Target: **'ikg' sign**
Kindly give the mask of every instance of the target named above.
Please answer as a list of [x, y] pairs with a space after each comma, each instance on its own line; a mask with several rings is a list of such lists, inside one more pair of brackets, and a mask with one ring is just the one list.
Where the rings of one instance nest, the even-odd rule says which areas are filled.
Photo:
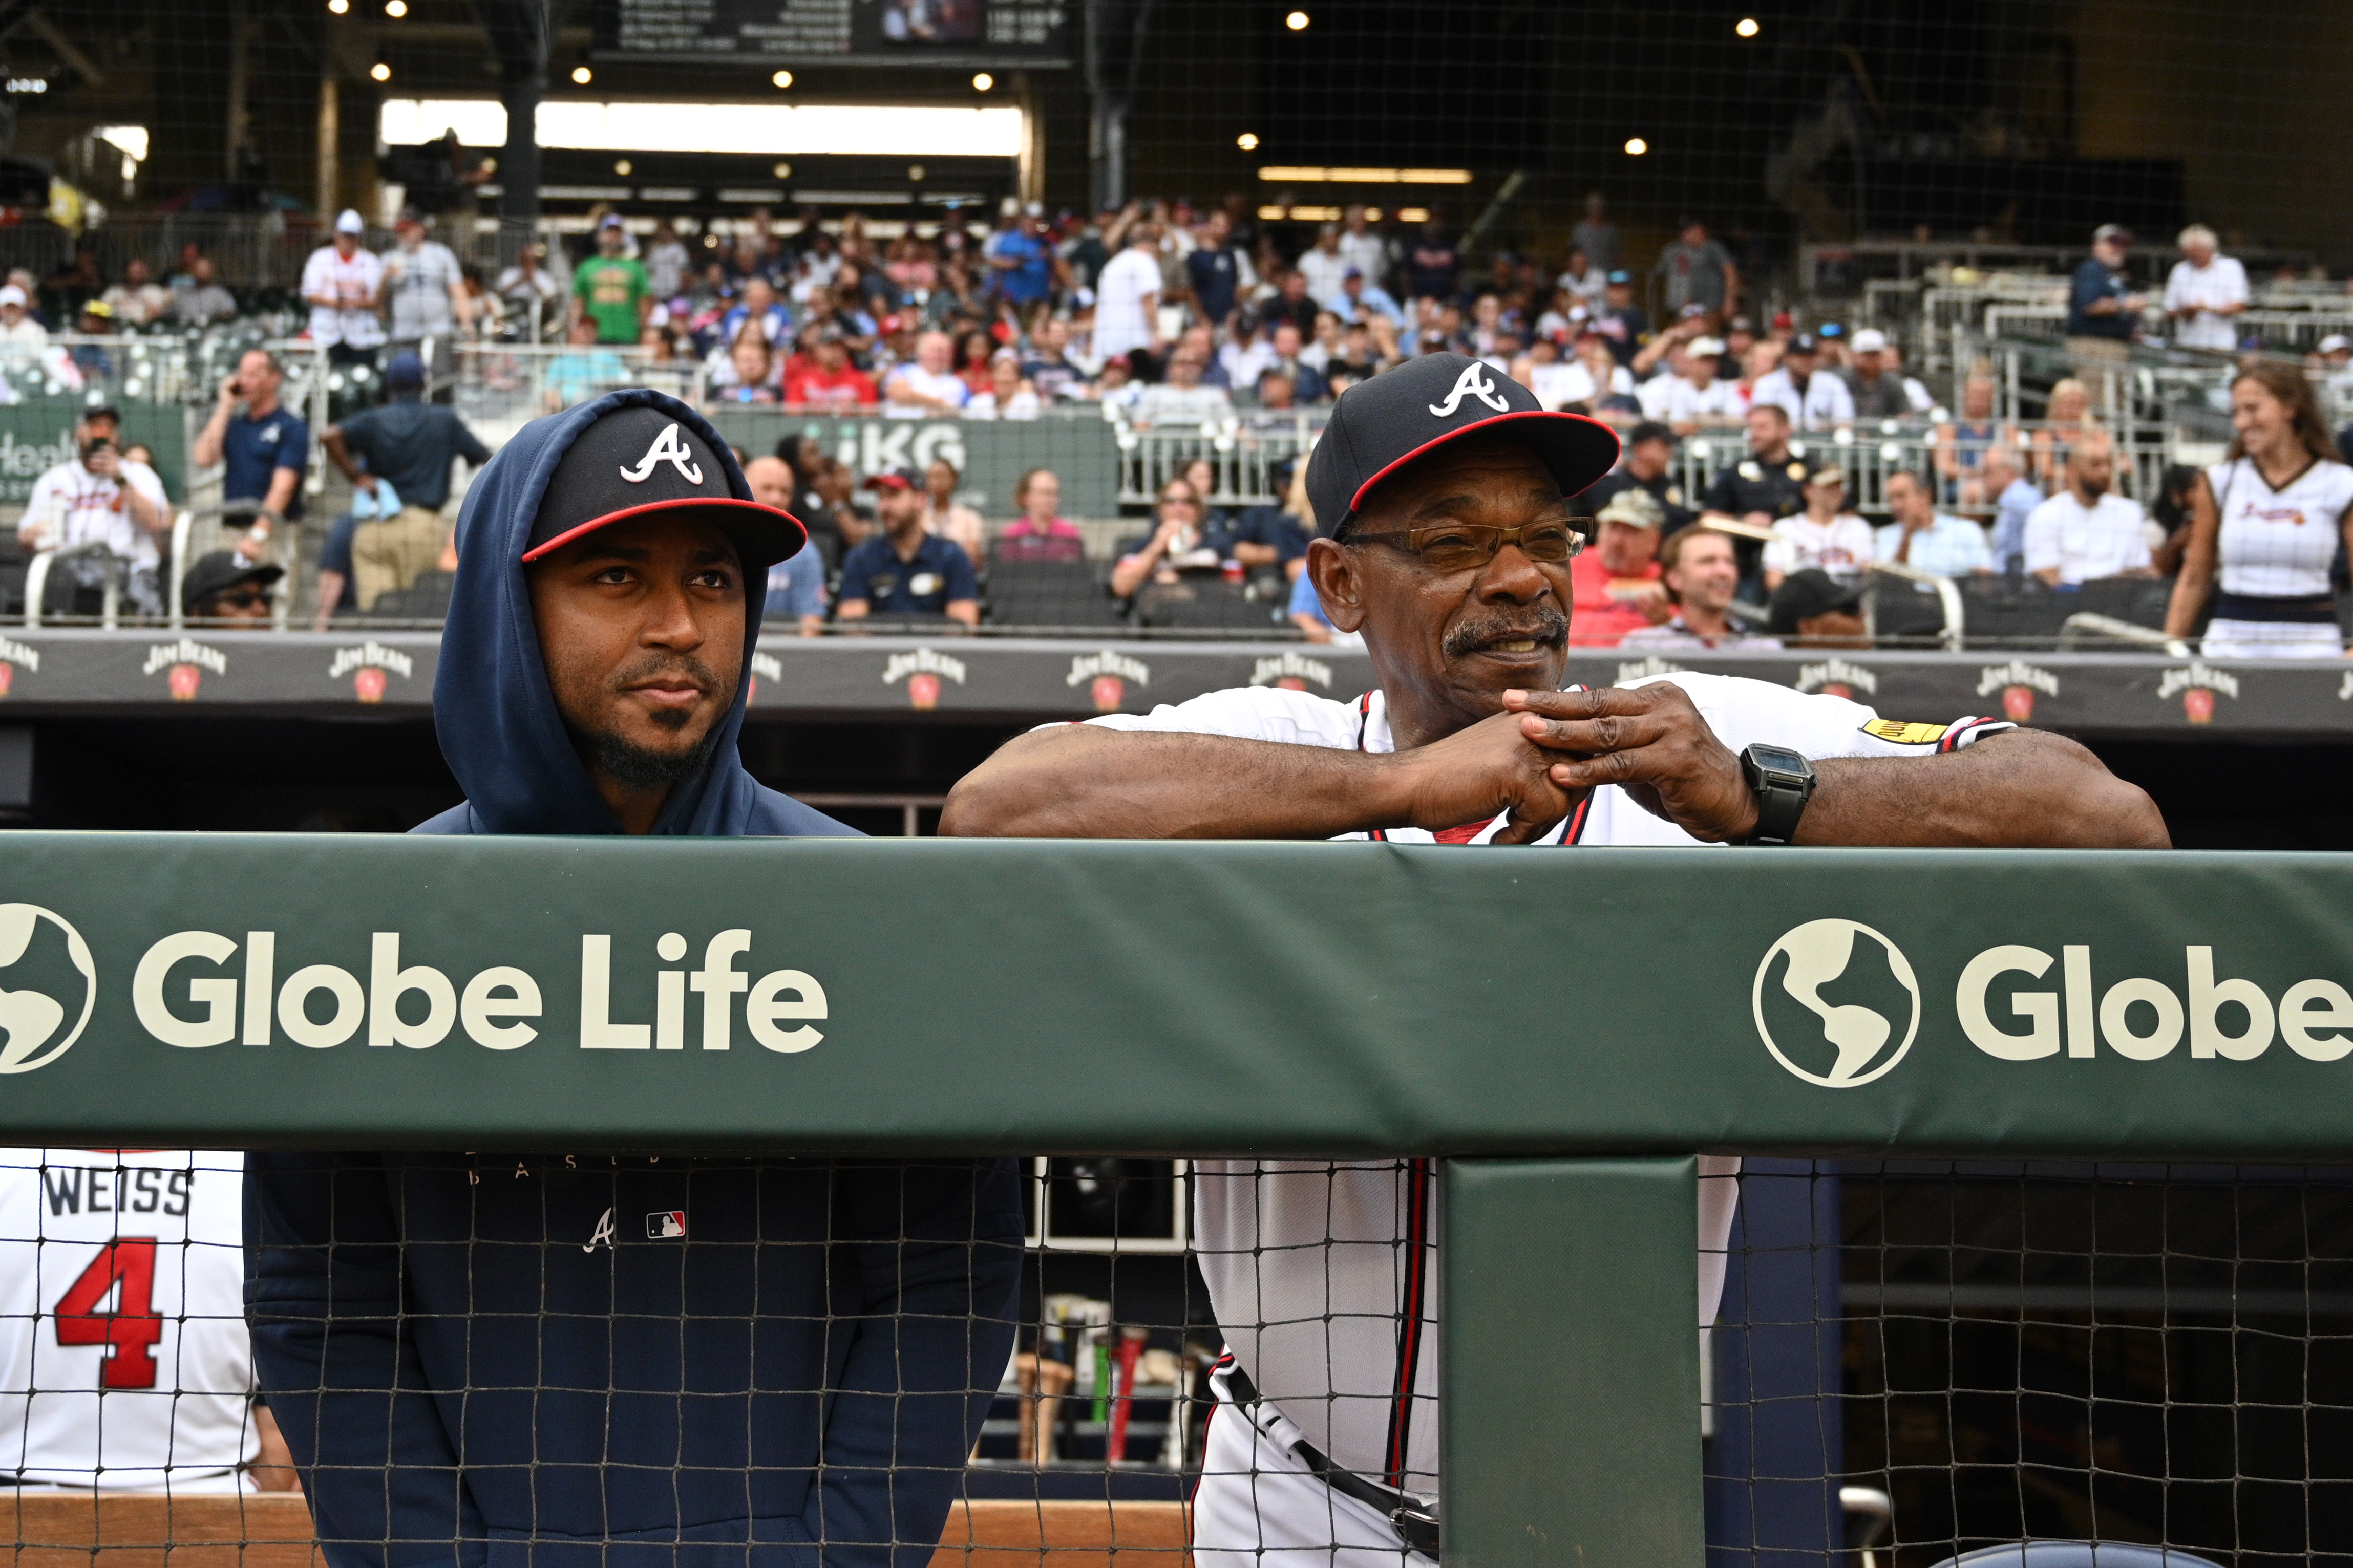
[[[353, 1043], [425, 1050], [459, 1038], [496, 1052], [520, 1049], [540, 1039], [544, 1004], [541, 976], [521, 966], [492, 964], [466, 974], [402, 962], [400, 932], [375, 932], [352, 963], [307, 963], [280, 976], [277, 931], [183, 930], [147, 945], [129, 979], [131, 1010], [145, 1035], [164, 1045], [187, 1049], [285, 1042], [318, 1050]], [[614, 955], [610, 934], [581, 934], [576, 971], [559, 978], [578, 994], [575, 1046], [585, 1050], [730, 1050], [742, 1031], [756, 1045], [781, 1055], [804, 1053], [820, 1044], [828, 1005], [822, 984], [801, 969], [777, 968], [756, 973], [736, 966], [754, 944], [751, 930], [734, 927], [708, 937], [697, 968], [676, 967], [690, 951], [683, 933], [662, 933], [649, 953]], [[20, 989], [0, 989], [0, 1074], [27, 1073], [59, 1059], [81, 1036], [105, 983], [79, 931], [54, 910], [18, 901], [0, 904], [0, 973], [27, 963], [37, 971]], [[617, 1017], [613, 998], [616, 963], [653, 968], [655, 1001], [650, 1019]], [[41, 966], [35, 953], [45, 935], [67, 961]]]

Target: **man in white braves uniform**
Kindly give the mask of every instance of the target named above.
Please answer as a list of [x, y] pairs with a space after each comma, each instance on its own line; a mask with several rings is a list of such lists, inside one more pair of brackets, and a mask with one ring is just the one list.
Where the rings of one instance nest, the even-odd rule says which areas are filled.
[[0, 1485], [200, 1492], [293, 1489], [295, 1471], [267, 1409], [259, 1404], [243, 1303], [242, 1152], [229, 1152], [0, 1149]]
[[[1349, 702], [1268, 687], [1222, 690], [1142, 716], [1115, 715], [1020, 736], [955, 786], [942, 832], [1071, 837], [1370, 838], [1397, 843], [1694, 846], [1725, 843], [2164, 846], [2164, 822], [2146, 796], [2065, 739], [1971, 717], [1944, 726], [1883, 722], [1861, 704], [1733, 677], [1678, 673], [1606, 690], [1562, 689], [1576, 545], [1566, 501], [1610, 468], [1618, 443], [1603, 425], [1541, 408], [1533, 394], [1462, 355], [1430, 355], [1362, 383], [1341, 397], [1309, 467], [1309, 498], [1337, 537], [1311, 541], [1306, 568], [1335, 627], [1363, 632], [1380, 687]], [[1194, 1506], [1194, 1553], [1206, 1568], [1405, 1568], [1437, 1552], [1439, 1308], [1434, 1161], [1209, 1161], [1197, 1164], [1198, 1257], [1230, 1352], [1211, 1381], [1219, 1400]], [[1732, 1160], [1704, 1164], [1700, 1321], [1713, 1318], [1732, 1210]]]

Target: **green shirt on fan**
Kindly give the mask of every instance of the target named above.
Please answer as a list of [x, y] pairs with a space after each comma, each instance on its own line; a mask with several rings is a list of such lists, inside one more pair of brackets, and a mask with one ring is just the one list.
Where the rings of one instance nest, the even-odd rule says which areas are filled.
[[596, 255], [584, 259], [575, 269], [573, 292], [581, 301], [584, 313], [596, 323], [600, 343], [636, 344], [639, 333], [640, 300], [652, 295], [650, 278], [643, 265], [633, 258]]

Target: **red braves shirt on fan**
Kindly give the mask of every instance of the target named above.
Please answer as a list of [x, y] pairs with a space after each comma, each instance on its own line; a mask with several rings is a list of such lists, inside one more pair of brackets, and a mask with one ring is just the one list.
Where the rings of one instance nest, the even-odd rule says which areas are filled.
[[255, 1380], [243, 1303], [242, 1152], [12, 1149], [0, 1152], [0, 1472], [23, 1483], [195, 1493], [252, 1489], [242, 1470], [259, 1451], [251, 1402]]
[[[1263, 1397], [1336, 1464], [1384, 1486], [1431, 1498], [1438, 1492], [1438, 1184], [1434, 1161], [1212, 1160], [1196, 1163], [1197, 1253], [1227, 1344]], [[1939, 725], [1885, 721], [1862, 704], [1741, 678], [1683, 672], [1624, 683], [1631, 688], [1668, 679], [1684, 688], [1718, 739], [1735, 752], [1759, 742], [1794, 748], [1810, 758], [1934, 756], [2012, 725], [1975, 716]], [[1336, 1531], [1314, 1561], [1350, 1568], [1360, 1559], [1334, 1557], [1334, 1546], [1394, 1560], [1398, 1549], [1380, 1518], [1356, 1500], [1325, 1491], [1285, 1496], [1269, 1468], [1304, 1469], [1275, 1447], [1207, 1468], [1196, 1503], [1195, 1551], [1249, 1551], [1274, 1568], [1276, 1545], [1307, 1551], [1300, 1532]], [[1118, 730], [1188, 732], [1378, 752], [1394, 751], [1381, 692], [1342, 702], [1289, 689], [1253, 687], [1219, 691], [1141, 715], [1108, 714], [1087, 722]], [[1603, 786], [1539, 846], [1703, 847], [1701, 841], [1643, 809], [1616, 786]], [[1700, 1249], [1699, 1321], [1714, 1320], [1734, 1206], [1736, 1160], [1704, 1156], [1695, 1233]], [[1449, 830], [1392, 829], [1340, 837], [1411, 844], [1489, 842], [1503, 818]], [[1251, 1426], [1240, 1419], [1211, 1447]]]
[[1577, 647], [1616, 647], [1630, 633], [1654, 624], [1644, 606], [1667, 603], [1654, 587], [1646, 595], [1642, 590], [1662, 577], [1662, 569], [1656, 560], [1644, 563], [1644, 571], [1631, 577], [1615, 574], [1602, 563], [1599, 550], [1586, 550], [1569, 563], [1574, 597], [1568, 643]]

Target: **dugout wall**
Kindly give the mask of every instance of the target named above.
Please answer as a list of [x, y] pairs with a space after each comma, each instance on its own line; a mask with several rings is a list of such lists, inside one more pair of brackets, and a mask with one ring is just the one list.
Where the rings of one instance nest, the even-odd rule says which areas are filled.
[[[2345, 1162], [2353, 1149], [2340, 1084], [2353, 1045], [2353, 871], [2324, 857], [1903, 852], [1447, 854], [1387, 846], [288, 838], [30, 835], [13, 839], [0, 940], [15, 1006], [0, 1063], [0, 1134], [23, 1143], [950, 1154], [1425, 1155], [1447, 1158], [1445, 1515], [1450, 1563], [1698, 1563], [1702, 1557], [1699, 1353], [1692, 1329], [1694, 1151], [1820, 1157]], [[693, 971], [741, 973], [746, 996], [714, 1033], [684, 1000]]]

